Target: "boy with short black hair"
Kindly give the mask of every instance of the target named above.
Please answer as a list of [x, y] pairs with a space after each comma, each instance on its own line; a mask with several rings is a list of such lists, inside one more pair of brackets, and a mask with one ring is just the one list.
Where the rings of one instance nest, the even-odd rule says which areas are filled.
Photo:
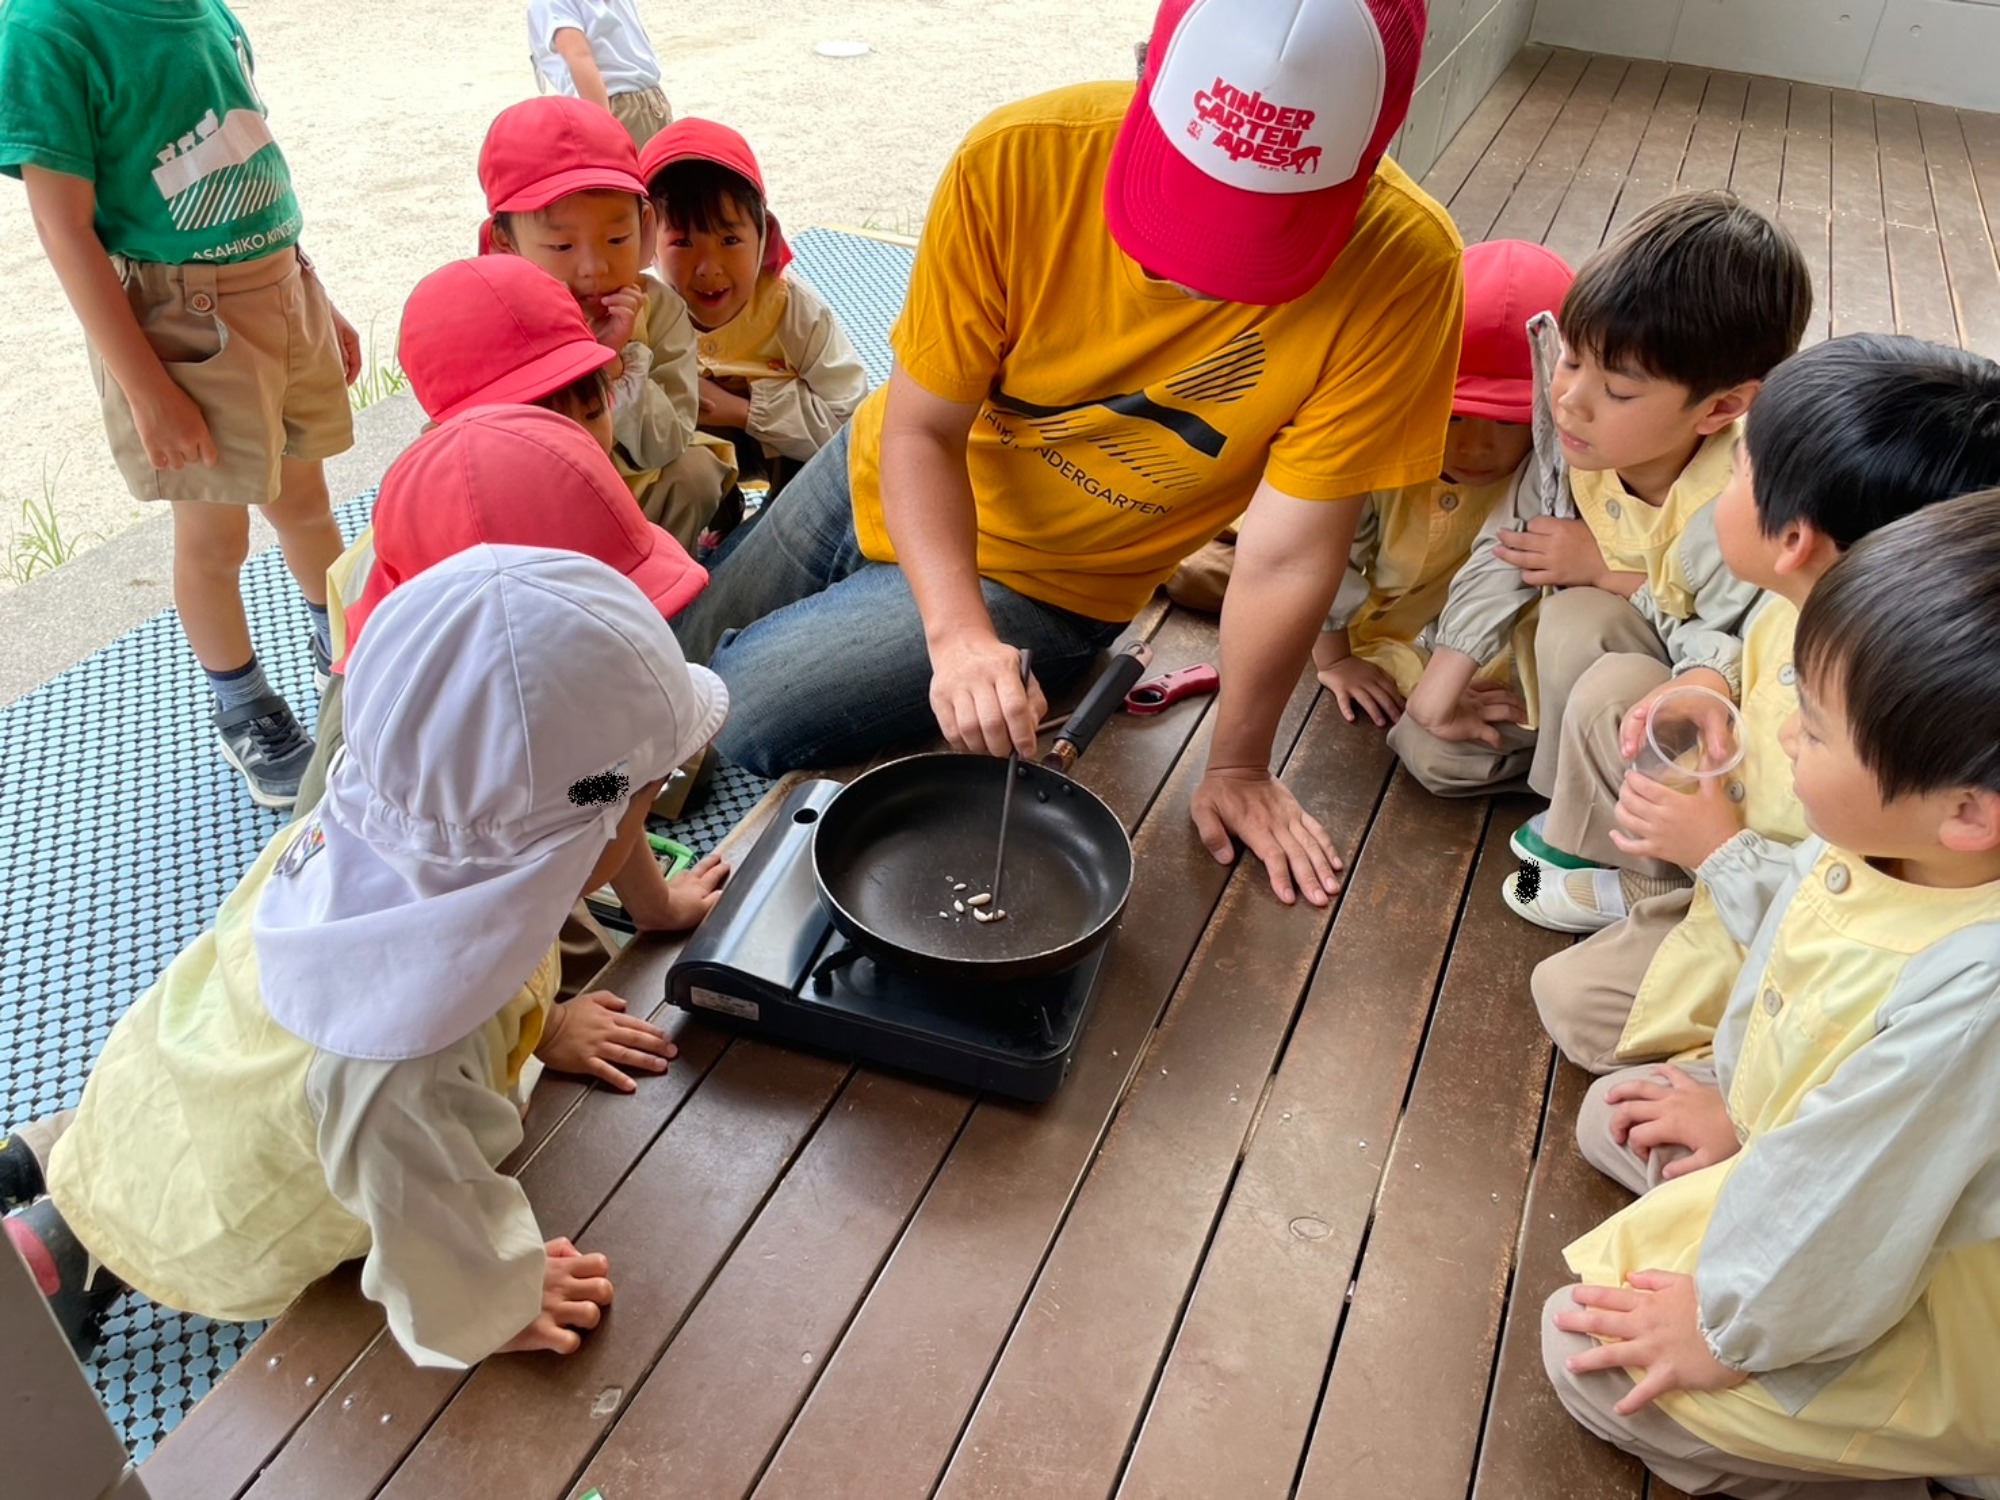
[[641, 154], [641, 169], [660, 219], [658, 270], [686, 304], [696, 328], [701, 428], [733, 443], [740, 473], [767, 478], [772, 495], [847, 422], [868, 392], [867, 371], [832, 310], [810, 286], [785, 274], [792, 255], [776, 216], [768, 210], [761, 169], [747, 141], [737, 131], [712, 121], [684, 118], [656, 135]]
[[1582, 1285], [1552, 1295], [1543, 1322], [1545, 1364], [1559, 1396], [1578, 1421], [1683, 1490], [1768, 1500], [1835, 1494], [1922, 1500], [1933, 1477], [1954, 1493], [2000, 1497], [2000, 1159], [2000, 754], [2000, 490], [1931, 505], [1863, 539], [1827, 571], [1801, 611], [1796, 644], [1800, 709], [1784, 734], [1811, 839], [1791, 849], [1740, 833], [1701, 865], [1730, 934], [1749, 948], [1715, 1041], [1716, 1085], [1683, 1076], [1653, 1100], [1611, 1103], [1620, 1085], [1652, 1070], [1631, 1069], [1595, 1084], [1577, 1125], [1585, 1156], [1643, 1197], [1565, 1250]]
[[[1452, 586], [1425, 675], [1411, 694], [1396, 748], [1414, 775], [1433, 790], [1467, 794], [1485, 791], [1509, 715], [1539, 730], [1527, 779], [1546, 796], [1558, 781], [1556, 729], [1573, 710], [1571, 692], [1584, 670], [1606, 652], [1638, 653], [1681, 670], [1705, 664], [1732, 675], [1740, 646], [1734, 635], [1755, 594], [1722, 566], [1709, 507], [1727, 479], [1736, 426], [1772, 364], [1796, 347], [1812, 305], [1811, 274], [1785, 230], [1724, 192], [1676, 194], [1645, 211], [1580, 270], [1557, 318], [1536, 318], [1533, 327], [1542, 400], [1536, 422], [1541, 484], [1520, 488], [1513, 512], [1497, 515]], [[1508, 642], [1539, 600], [1532, 650], [1516, 649], [1528, 701], [1525, 715], [1483, 700], [1471, 690], [1474, 674]]]
[[[1747, 419], [1733, 477], [1714, 507], [1717, 536], [1731, 572], [1767, 591], [1745, 623], [1740, 685], [1697, 671], [1672, 680], [1660, 664], [1612, 658], [1585, 673], [1576, 698], [1601, 705], [1592, 717], [1572, 716], [1563, 727], [1565, 765], [1593, 772], [1565, 778], [1567, 794], [1590, 793], [1580, 806], [1560, 800], [1548, 815], [1552, 830], [1583, 826], [1622, 857], [1657, 859], [1691, 871], [1744, 829], [1767, 842], [1795, 843], [1807, 836], [1778, 731], [1797, 709], [1792, 640], [1800, 607], [1846, 549], [1877, 529], [1936, 501], [2000, 483], [2000, 364], [1971, 353], [1894, 335], [1856, 333], [1805, 350], [1775, 369]], [[1568, 1058], [1593, 1073], [1707, 1048], [1744, 953], [1723, 929], [1711, 892], [1698, 879], [1695, 886], [1638, 901], [1626, 918], [1537, 966], [1534, 993], [1544, 1024]], [[1740, 701], [1744, 760], [1734, 773], [1683, 795], [1628, 770], [1651, 702], [1671, 685], [1693, 682]]]
[[736, 478], [730, 445], [697, 433], [698, 391], [693, 328], [683, 302], [649, 274], [656, 222], [630, 138], [602, 109], [581, 100], [551, 96], [518, 103], [496, 117], [481, 148], [478, 171], [490, 214], [481, 234], [482, 249], [521, 255], [568, 286], [599, 340], [617, 354], [607, 372], [613, 383], [614, 458], [645, 515], [692, 548]]
[[302, 220], [286, 162], [268, 127], [246, 33], [224, 4], [153, 6], [130, 0], [9, 0], [0, 27], [0, 172], [23, 179], [40, 240], [85, 333], [114, 459], [135, 499], [170, 501], [174, 525], [174, 597], [183, 631], [210, 684], [217, 745], [262, 807], [290, 808], [314, 745], [282, 697], [269, 686], [250, 637], [239, 588], [253, 505], [271, 522], [312, 619], [311, 653], [323, 671], [329, 650], [324, 574], [341, 550], [321, 463], [352, 444], [352, 418], [345, 386], [359, 375], [360, 344], [297, 248]]

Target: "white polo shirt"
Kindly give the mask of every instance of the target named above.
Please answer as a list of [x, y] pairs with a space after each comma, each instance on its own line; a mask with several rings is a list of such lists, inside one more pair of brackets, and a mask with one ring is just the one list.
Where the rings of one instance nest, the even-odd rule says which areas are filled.
[[585, 37], [610, 95], [660, 87], [662, 78], [659, 62], [633, 0], [530, 0], [527, 11], [531, 53], [536, 67], [556, 93], [576, 97], [577, 91], [567, 64], [552, 44], [557, 30], [577, 28]]

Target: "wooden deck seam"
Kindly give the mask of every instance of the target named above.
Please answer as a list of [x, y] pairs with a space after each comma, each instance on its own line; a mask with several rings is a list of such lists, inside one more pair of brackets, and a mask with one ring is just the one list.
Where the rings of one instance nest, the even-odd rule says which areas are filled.
[[1265, 1076], [1262, 1089], [1223, 1188], [1217, 1198], [1204, 1239], [1170, 1325], [1156, 1355], [1151, 1377], [1138, 1407], [1139, 1416], [1130, 1429], [1108, 1493], [1116, 1496], [1124, 1486], [1134, 1457], [1146, 1432], [1145, 1416], [1151, 1412], [1190, 1311], [1200, 1289], [1205, 1268], [1264, 1117], [1265, 1108], [1278, 1084], [1283, 1065], [1330, 944], [1351, 884], [1351, 876], [1379, 822], [1398, 767], [1392, 758], [1382, 773], [1366, 823], [1355, 839], [1347, 875], [1325, 928], [1321, 934], [1288, 1021]]

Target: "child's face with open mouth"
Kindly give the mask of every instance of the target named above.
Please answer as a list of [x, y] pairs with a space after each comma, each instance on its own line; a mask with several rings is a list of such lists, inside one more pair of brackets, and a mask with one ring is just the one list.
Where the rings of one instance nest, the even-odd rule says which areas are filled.
[[753, 221], [733, 199], [724, 198], [721, 220], [708, 231], [669, 221], [662, 228], [659, 261], [660, 273], [683, 297], [694, 323], [705, 330], [723, 327], [743, 311], [754, 293], [762, 259], [762, 239]]

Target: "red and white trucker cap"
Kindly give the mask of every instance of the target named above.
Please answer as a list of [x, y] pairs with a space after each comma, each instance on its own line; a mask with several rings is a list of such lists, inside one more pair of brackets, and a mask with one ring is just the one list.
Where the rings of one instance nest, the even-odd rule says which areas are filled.
[[1165, 0], [1156, 16], [1143, 82], [1119, 132], [1105, 187], [1105, 215], [1116, 241], [1150, 274], [1224, 301], [1268, 305], [1296, 299], [1317, 283], [1347, 241], [1381, 155], [1405, 118], [1416, 79], [1426, 24], [1425, 0]]

